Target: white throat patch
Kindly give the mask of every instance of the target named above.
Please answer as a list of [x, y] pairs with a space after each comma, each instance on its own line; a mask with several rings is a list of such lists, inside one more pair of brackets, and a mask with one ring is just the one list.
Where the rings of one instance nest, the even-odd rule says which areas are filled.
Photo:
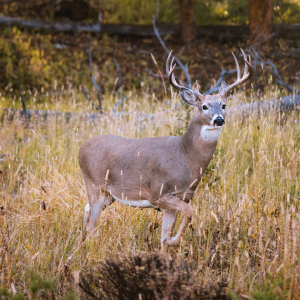
[[222, 129], [223, 128], [211, 126], [205, 125], [203, 125], [201, 129], [201, 137], [206, 141], [210, 142], [217, 141], [221, 133]]

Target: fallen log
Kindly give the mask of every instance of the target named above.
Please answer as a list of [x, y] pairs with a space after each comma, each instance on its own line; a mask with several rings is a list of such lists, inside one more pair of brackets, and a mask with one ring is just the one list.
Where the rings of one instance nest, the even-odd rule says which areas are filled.
[[[291, 111], [296, 109], [300, 109], [300, 94], [295, 95], [282, 97], [278, 99], [274, 99], [249, 103], [238, 105], [233, 106], [229, 108], [227, 114], [231, 116], [242, 115], [244, 116], [252, 114], [258, 114], [272, 112], [286, 112]], [[37, 118], [45, 120], [50, 117], [60, 117], [64, 118], [68, 122], [73, 119], [79, 119], [85, 121], [95, 121], [101, 119], [99, 118], [108, 117], [112, 119], [115, 117], [120, 117], [129, 115], [125, 112], [115, 112], [102, 114], [100, 113], [91, 113], [85, 112], [81, 113], [75, 112], [66, 112], [43, 110], [26, 110], [25, 114], [23, 110], [4, 109], [4, 113], [8, 115], [8, 120], [13, 120], [15, 117], [20, 118], [24, 118], [28, 120]], [[142, 121], [146, 119], [153, 119], [156, 115], [164, 113], [163, 111], [156, 114], [152, 114], [138, 113], [139, 117], [136, 118], [137, 121]]]
[[11, 121], [16, 118], [23, 118], [27, 120], [37, 119], [45, 121], [49, 118], [55, 117], [56, 118], [63, 118], [68, 122], [73, 119], [75, 120], [75, 119], [79, 118], [82, 120], [98, 120], [102, 117], [104, 117], [104, 115], [100, 113], [89, 113], [85, 112], [81, 113], [75, 112], [63, 112], [59, 111], [43, 110], [26, 110], [24, 113], [24, 110], [16, 109], [4, 109], [4, 113], [7, 114], [8, 120]]
[[[128, 35], [146, 37], [155, 35], [152, 24], [146, 25], [114, 24], [106, 24], [87, 22], [76, 22], [72, 21], [58, 22], [49, 22], [40, 20], [24, 19], [0, 16], [0, 25], [5, 26], [16, 26], [22, 28], [36, 29], [38, 30], [69, 33], [85, 32], [98, 33], [104, 33], [112, 35]], [[198, 38], [207, 37], [220, 40], [245, 39], [249, 39], [249, 26], [213, 25], [204, 26], [196, 25], [196, 34]], [[274, 38], [295, 39], [300, 39], [300, 24], [274, 24], [273, 26]], [[158, 27], [160, 35], [180, 35], [180, 29], [179, 25], [160, 23]]]
[[275, 99], [260, 101], [244, 104], [234, 106], [229, 108], [228, 115], [234, 114], [233, 115], [237, 114], [242, 115], [259, 114], [271, 112], [286, 112], [291, 111], [296, 109], [300, 109], [300, 94], [296, 94], [296, 95], [281, 97], [279, 99]]
[[[16, 26], [22, 28], [36, 29], [46, 31], [58, 32], [71, 33], [83, 32], [100, 33], [104, 33], [114, 35], [123, 35], [146, 36], [153, 36], [154, 33], [152, 25], [142, 25], [110, 24], [76, 22], [72, 21], [56, 22], [50, 22], [39, 20], [29, 20], [17, 18], [8, 17], [4, 16], [0, 16], [0, 25], [5, 26]], [[159, 27], [162, 35], [173, 34], [179, 34], [179, 26], [170, 24], [162, 24]]]

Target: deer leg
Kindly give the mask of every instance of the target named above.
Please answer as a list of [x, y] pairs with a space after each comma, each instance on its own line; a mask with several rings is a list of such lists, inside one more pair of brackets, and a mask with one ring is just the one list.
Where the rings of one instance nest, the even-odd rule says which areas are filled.
[[106, 206], [110, 205], [114, 201], [111, 196], [107, 195], [99, 197], [100, 193], [100, 188], [95, 185], [89, 181], [87, 180], [86, 179], [86, 184], [89, 201], [89, 202], [85, 207], [83, 226], [83, 229], [85, 229], [88, 231], [93, 231], [96, 226], [97, 220], [101, 212]]
[[162, 226], [161, 241], [162, 251], [165, 251], [166, 253], [167, 247], [167, 243], [166, 245], [165, 241], [170, 238], [171, 235], [174, 228], [175, 223], [178, 213], [175, 211], [165, 210], [163, 211]]
[[92, 204], [92, 208], [89, 203], [85, 205], [84, 222], [84, 228], [85, 228], [89, 231], [93, 230], [96, 227], [97, 221], [100, 215], [101, 211], [105, 209], [108, 205], [112, 204], [115, 201], [109, 196], [102, 196], [96, 203]]
[[179, 211], [183, 214], [183, 220], [177, 233], [174, 237], [168, 238], [167, 238], [161, 242], [164, 243], [168, 245], [177, 245], [180, 243], [180, 239], [185, 230], [187, 223], [191, 220], [192, 216], [192, 208], [189, 204], [178, 198], [174, 196], [170, 195], [164, 195], [163, 197], [157, 200], [151, 200], [150, 203], [164, 210], [167, 210], [175, 212], [175, 213]]
[[98, 211], [97, 210], [97, 203], [99, 198], [100, 192], [100, 187], [96, 185], [90, 180], [86, 178], [85, 179], [89, 203], [85, 206], [84, 220], [83, 223], [83, 229], [88, 231], [92, 231], [94, 228], [96, 222], [93, 221], [93, 215], [95, 216], [94, 210]]

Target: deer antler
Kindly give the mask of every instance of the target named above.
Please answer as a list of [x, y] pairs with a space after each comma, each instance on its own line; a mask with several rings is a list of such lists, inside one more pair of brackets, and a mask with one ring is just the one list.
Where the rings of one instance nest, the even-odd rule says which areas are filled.
[[[183, 89], [187, 89], [186, 87], [182, 86], [177, 83], [174, 75], [174, 71], [176, 66], [176, 62], [173, 66], [173, 63], [175, 58], [173, 56], [171, 63], [170, 62], [171, 57], [172, 55], [172, 51], [170, 51], [170, 52], [167, 59], [166, 66], [166, 71], [170, 84], [175, 88], [179, 90]], [[199, 91], [199, 87], [197, 82], [196, 85], [197, 89], [195, 90], [188, 89], [190, 90], [197, 94], [198, 97], [202, 97], [203, 96]]]
[[[240, 49], [243, 55], [245, 64], [245, 68], [244, 73], [242, 79], [240, 76], [240, 69], [239, 64], [235, 55], [232, 53], [233, 56], [236, 64], [237, 70], [237, 81], [226, 88], [222, 90], [221, 96], [222, 95], [224, 96], [234, 88], [242, 84], [248, 80], [251, 76], [253, 72], [253, 69], [251, 63], [251, 59], [249, 55], [249, 60], [247, 60], [247, 56], [246, 55], [242, 49]], [[249, 73], [248, 70], [248, 66], [249, 68]]]
[[176, 82], [175, 77], [173, 73], [175, 69], [176, 65], [176, 62], [173, 66], [174, 58], [173, 56], [172, 60], [170, 64], [170, 61], [172, 54], [173, 51], [170, 51], [170, 52], [167, 59], [166, 66], [166, 73], [167, 73], [170, 84], [175, 88], [180, 90], [181, 88], [185, 88], [184, 87], [180, 85]]

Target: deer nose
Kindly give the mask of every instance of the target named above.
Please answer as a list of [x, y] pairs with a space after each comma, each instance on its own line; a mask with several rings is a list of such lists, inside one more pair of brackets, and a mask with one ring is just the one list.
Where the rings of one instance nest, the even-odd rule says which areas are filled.
[[215, 126], [223, 126], [225, 122], [223, 118], [218, 116], [214, 121], [215, 122], [213, 122]]

